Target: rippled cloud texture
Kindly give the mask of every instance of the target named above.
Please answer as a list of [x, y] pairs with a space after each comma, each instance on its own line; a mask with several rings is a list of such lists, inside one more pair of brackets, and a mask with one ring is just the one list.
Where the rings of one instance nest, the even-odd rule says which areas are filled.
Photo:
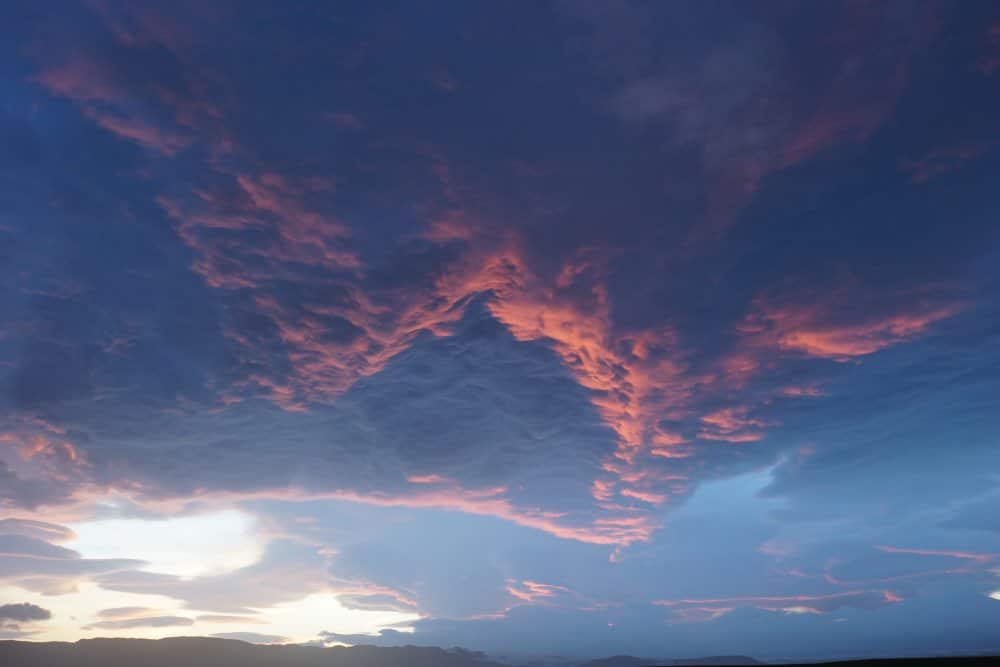
[[504, 3], [93, 2], [7, 3], [1, 11], [0, 196], [0, 636], [33, 639], [201, 634], [261, 641], [460, 645], [479, 650], [580, 654], [821, 656], [1000, 649], [1000, 299], [998, 8], [991, 2], [695, 3], [598, 2]]

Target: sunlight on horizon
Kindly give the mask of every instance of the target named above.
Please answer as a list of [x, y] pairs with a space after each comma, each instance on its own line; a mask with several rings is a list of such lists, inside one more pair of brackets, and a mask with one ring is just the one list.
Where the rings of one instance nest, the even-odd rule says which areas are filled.
[[226, 510], [221, 512], [164, 519], [110, 519], [82, 522], [70, 525], [77, 537], [66, 545], [78, 551], [86, 558], [131, 558], [147, 561], [142, 570], [185, 577], [227, 572], [251, 565], [259, 559], [262, 553], [262, 545], [255, 534], [256, 518], [240, 510]]

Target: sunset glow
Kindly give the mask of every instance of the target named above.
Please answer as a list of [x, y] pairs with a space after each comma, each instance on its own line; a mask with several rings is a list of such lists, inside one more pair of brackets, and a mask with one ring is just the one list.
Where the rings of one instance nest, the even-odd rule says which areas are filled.
[[67, 641], [98, 637], [220, 637], [261, 644], [457, 646], [495, 656], [750, 656], [771, 659], [1000, 652], [1000, 33], [997, 2], [723, 2], [616, 0], [369, 2], [10, 0], [0, 11], [0, 495], [0, 640]]

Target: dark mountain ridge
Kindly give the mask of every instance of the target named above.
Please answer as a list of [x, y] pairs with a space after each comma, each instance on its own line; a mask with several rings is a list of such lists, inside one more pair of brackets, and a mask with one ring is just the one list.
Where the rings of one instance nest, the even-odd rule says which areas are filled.
[[[31, 642], [8, 640], [0, 641], [0, 665], [14, 667], [280, 667], [510, 667], [501, 663], [492, 661], [484, 653], [457, 648], [451, 649], [412, 646], [392, 647], [361, 646], [345, 647], [326, 647], [295, 645], [259, 645], [231, 639], [192, 637], [156, 639], [87, 639], [74, 642]], [[765, 664], [745, 656], [718, 656], [679, 660], [647, 659], [630, 656], [614, 656], [580, 663], [578, 667], [679, 667], [683, 665], [742, 665]], [[952, 665], [975, 667], [1000, 664], [996, 656], [965, 657], [874, 659], [829, 662], [795, 663], [814, 665], [839, 665], [845, 667], [934, 667]]]
[[712, 656], [683, 660], [667, 660], [660, 658], [644, 658], [627, 655], [621, 655], [591, 660], [583, 663], [578, 667], [662, 667], [706, 665], [731, 666], [758, 665], [763, 663], [746, 656]]
[[114, 666], [171, 667], [354, 667], [503, 667], [488, 660], [480, 653], [458, 649], [448, 650], [432, 647], [383, 647], [365, 646], [343, 647], [319, 647], [296, 645], [258, 645], [236, 640], [193, 637], [154, 639], [86, 639], [75, 642], [46, 642], [0, 641], [0, 665], [24, 667], [110, 667]]

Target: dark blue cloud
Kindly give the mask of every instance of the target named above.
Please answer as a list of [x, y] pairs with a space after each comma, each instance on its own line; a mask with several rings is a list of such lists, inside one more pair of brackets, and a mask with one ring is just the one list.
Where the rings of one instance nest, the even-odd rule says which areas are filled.
[[0, 619], [7, 621], [19, 621], [24, 622], [28, 621], [47, 620], [51, 617], [51, 612], [36, 605], [28, 603], [10, 604], [0, 605]]

